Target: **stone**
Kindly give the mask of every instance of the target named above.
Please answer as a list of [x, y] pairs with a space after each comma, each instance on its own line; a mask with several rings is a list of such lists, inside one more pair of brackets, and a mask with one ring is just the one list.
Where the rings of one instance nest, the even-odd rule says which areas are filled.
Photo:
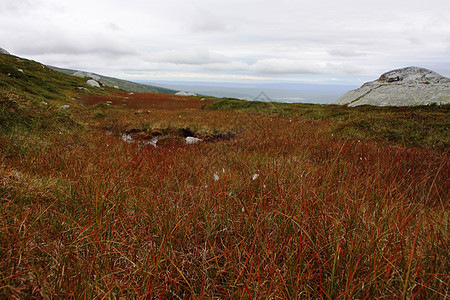
[[334, 104], [345, 105], [352, 107], [362, 105], [385, 106], [415, 106], [435, 104], [439, 105], [450, 104], [450, 79], [436, 73], [427, 69], [416, 67], [408, 67], [387, 72], [381, 75], [377, 80], [363, 84], [359, 89], [349, 91], [337, 100]]
[[178, 92], [174, 95], [183, 96], [196, 96], [198, 95], [192, 92], [181, 91], [179, 92]]
[[101, 80], [101, 77], [95, 74], [94, 74], [87, 72], [81, 71], [77, 71], [73, 73], [73, 77], [74, 76], [83, 78], [84, 77], [90, 78], [94, 80], [99, 81]]
[[93, 87], [100, 88], [100, 84], [96, 81], [92, 79], [91, 79], [87, 81], [86, 84]]
[[186, 137], [185, 140], [186, 144], [194, 144], [198, 143], [202, 141], [201, 139], [189, 136], [190, 137]]

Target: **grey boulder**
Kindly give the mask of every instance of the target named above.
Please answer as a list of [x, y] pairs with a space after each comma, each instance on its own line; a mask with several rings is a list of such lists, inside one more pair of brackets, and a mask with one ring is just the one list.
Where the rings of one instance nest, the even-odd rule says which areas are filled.
[[334, 104], [353, 106], [367, 105], [380, 106], [414, 106], [435, 104], [439, 105], [450, 104], [450, 79], [442, 76], [435, 72], [423, 68], [415, 67], [408, 67], [387, 72], [381, 75], [377, 80], [366, 83], [358, 89], [349, 91], [337, 100]]

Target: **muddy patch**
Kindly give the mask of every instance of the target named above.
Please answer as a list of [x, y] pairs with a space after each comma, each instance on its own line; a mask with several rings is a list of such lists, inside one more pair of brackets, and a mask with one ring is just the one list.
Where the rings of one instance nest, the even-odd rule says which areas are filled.
[[226, 141], [235, 138], [235, 134], [230, 132], [225, 133], [221, 132], [194, 131], [188, 127], [183, 128], [156, 128], [151, 130], [139, 129], [133, 129], [127, 130], [121, 133], [121, 138], [124, 142], [131, 143], [136, 143], [145, 146], [149, 145], [155, 147], [166, 144], [180, 143], [187, 144], [195, 144], [203, 142], [211, 142]]

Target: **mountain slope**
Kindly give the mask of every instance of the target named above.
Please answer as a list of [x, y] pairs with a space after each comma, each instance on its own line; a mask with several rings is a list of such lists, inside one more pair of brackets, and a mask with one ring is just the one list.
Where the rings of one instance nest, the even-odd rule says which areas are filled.
[[57, 134], [64, 131], [71, 132], [82, 127], [82, 117], [86, 115], [86, 108], [82, 106], [81, 99], [86, 95], [111, 95], [118, 93], [116, 89], [108, 87], [97, 88], [88, 86], [86, 78], [80, 78], [55, 71], [40, 63], [8, 54], [0, 54], [0, 136], [13, 134], [16, 140], [26, 140], [37, 145], [41, 143], [48, 144], [48, 138], [52, 132]]
[[178, 91], [171, 89], [154, 86], [145, 84], [141, 84], [129, 81], [105, 76], [94, 73], [87, 72], [75, 70], [61, 68], [52, 66], [48, 66], [52, 69], [73, 76], [91, 78], [98, 81], [104, 85], [111, 87], [116, 87], [120, 89], [128, 92], [145, 93], [157, 93], [174, 94], [178, 92]]
[[57, 72], [47, 66], [37, 62], [7, 54], [0, 54], [0, 87], [3, 92], [8, 89], [16, 90], [27, 93], [50, 100], [65, 100], [67, 97], [80, 92], [86, 92], [90, 89], [98, 93], [103, 93], [111, 91], [116, 91], [115, 89], [106, 87], [103, 89], [94, 88], [86, 84], [86, 79]]

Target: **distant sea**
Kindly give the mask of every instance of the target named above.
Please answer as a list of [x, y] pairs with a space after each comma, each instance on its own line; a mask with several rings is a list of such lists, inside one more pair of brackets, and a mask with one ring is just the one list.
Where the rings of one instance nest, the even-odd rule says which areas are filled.
[[358, 88], [360, 86], [346, 85], [306, 84], [304, 83], [241, 83], [219, 82], [199, 82], [177, 81], [139, 81], [139, 83], [148, 84], [182, 91], [191, 92], [201, 95], [213, 96], [220, 98], [225, 97], [249, 100], [266, 101], [293, 103], [306, 103], [329, 104], [334, 102], [349, 90]]

